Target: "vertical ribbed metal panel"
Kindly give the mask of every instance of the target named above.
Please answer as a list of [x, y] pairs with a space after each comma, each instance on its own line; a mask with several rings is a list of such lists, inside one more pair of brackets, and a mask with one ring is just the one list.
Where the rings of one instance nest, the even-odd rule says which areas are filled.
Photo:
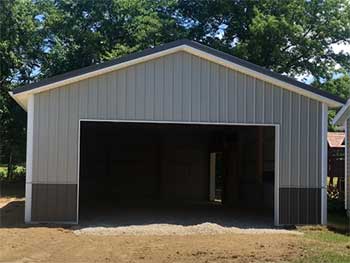
[[50, 172], [50, 177], [52, 178], [52, 182], [56, 182], [59, 175], [57, 174], [58, 168], [57, 170], [58, 162], [57, 164], [58, 153], [57, 148], [58, 150], [58, 129], [59, 107], [59, 89], [54, 89], [49, 92], [49, 98], [50, 96], [49, 103], [50, 103], [49, 112], [50, 119], [49, 120], [49, 132], [50, 138], [48, 146], [49, 147], [48, 162], [48, 169]]
[[[299, 152], [300, 142], [299, 143], [300, 135], [300, 95], [296, 94], [292, 94], [291, 101], [291, 112], [294, 114], [291, 114], [291, 126], [293, 130], [291, 134], [291, 145], [290, 152], [291, 156], [298, 156]], [[289, 179], [289, 185], [294, 187], [298, 187], [300, 185], [299, 180], [299, 171], [300, 163], [299, 165], [300, 159], [298, 158], [292, 158], [291, 169], [290, 168], [291, 175]]]
[[170, 55], [93, 78], [68, 86], [35, 95], [34, 129], [33, 182], [38, 183], [73, 184], [77, 182], [78, 123], [80, 118], [99, 119], [117, 119], [171, 121], [253, 123], [280, 124], [280, 186], [290, 188], [321, 188], [320, 172], [321, 159], [320, 148], [321, 104], [318, 102], [222, 66], [183, 52]]
[[182, 69], [182, 118], [184, 121], [191, 121], [192, 109], [192, 103], [191, 105], [192, 97], [191, 80], [192, 78], [191, 55], [187, 54], [189, 53], [185, 53], [183, 54]]
[[[200, 120], [206, 122], [210, 120], [210, 108], [214, 102], [209, 103], [211, 102], [209, 101], [210, 95], [210, 87], [209, 85], [211, 76], [210, 75], [210, 64], [211, 63], [206, 60], [200, 59], [200, 68], [194, 68], [192, 72], [194, 73], [192, 77], [197, 78], [198, 78], [200, 84], [199, 88], [200, 98], [199, 96], [200, 112]], [[214, 101], [217, 98], [213, 98]]]
[[200, 68], [201, 66], [200, 61], [201, 63], [200, 58], [199, 58], [195, 56], [191, 56], [191, 88], [190, 86], [191, 92], [191, 120], [197, 122], [201, 120], [201, 72]]
[[[255, 83], [255, 114], [255, 122], [258, 123], [263, 123], [266, 121], [264, 120], [265, 114], [265, 109], [266, 107], [264, 99], [265, 99], [265, 95], [264, 82], [260, 80], [256, 80]], [[271, 110], [270, 109], [269, 114], [271, 114]]]

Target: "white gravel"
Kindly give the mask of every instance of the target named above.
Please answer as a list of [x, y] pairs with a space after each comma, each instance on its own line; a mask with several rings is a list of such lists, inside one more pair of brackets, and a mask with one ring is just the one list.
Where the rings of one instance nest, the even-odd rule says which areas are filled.
[[79, 229], [72, 231], [77, 235], [94, 235], [103, 236], [134, 235], [138, 235], [142, 236], [147, 235], [154, 235], [158, 236], [169, 235], [179, 235], [183, 236], [188, 235], [206, 235], [227, 234], [231, 233], [240, 234], [287, 234], [302, 235], [302, 233], [297, 231], [291, 230], [267, 228], [248, 228], [228, 227], [224, 227], [214, 223], [201, 223], [201, 224], [185, 226], [181, 225], [171, 224], [151, 224], [141, 225], [119, 226], [97, 226], [95, 227], [91, 226]]

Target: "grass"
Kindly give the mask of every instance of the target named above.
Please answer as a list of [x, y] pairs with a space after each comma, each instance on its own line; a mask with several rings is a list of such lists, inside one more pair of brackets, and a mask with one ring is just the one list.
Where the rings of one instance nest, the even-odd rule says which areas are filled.
[[307, 227], [302, 227], [298, 230], [304, 233], [303, 239], [305, 248], [305, 256], [295, 261], [299, 263], [318, 262], [350, 262], [350, 237], [349, 235], [337, 233], [329, 230], [325, 227], [315, 226]]

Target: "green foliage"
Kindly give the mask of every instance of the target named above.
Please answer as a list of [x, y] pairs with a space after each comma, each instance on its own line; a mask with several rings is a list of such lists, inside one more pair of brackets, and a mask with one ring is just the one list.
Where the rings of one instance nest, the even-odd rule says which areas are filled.
[[0, 1], [0, 87], [0, 152], [0, 161], [8, 164], [10, 176], [14, 168], [13, 164], [23, 162], [25, 158], [25, 131], [26, 117], [25, 113], [10, 97], [8, 93], [14, 86], [32, 81], [33, 73], [38, 66], [42, 41], [39, 21], [35, 18], [38, 13], [35, 5], [31, 1], [17, 0], [13, 1]]
[[24, 178], [25, 174], [25, 167], [23, 166], [15, 166], [13, 170], [13, 176], [10, 177], [8, 174], [8, 170], [7, 165], [0, 165], [0, 182], [11, 182], [19, 180], [21, 180], [21, 178]]
[[330, 79], [329, 81], [323, 82], [325, 83], [319, 85], [320, 88], [338, 96], [345, 99], [349, 98], [350, 94], [350, 76], [347, 74], [346, 74], [342, 76], [342, 77], [334, 79]]
[[179, 5], [183, 23], [187, 22], [193, 38], [199, 40], [262, 66], [268, 67], [278, 72], [294, 76], [298, 74], [311, 74], [317, 78], [329, 78], [336, 69], [336, 64], [349, 69], [350, 57], [345, 54], [335, 54], [331, 48], [332, 43], [349, 42], [350, 36], [350, 3], [346, 0], [331, 0], [327, 1], [313, 0], [309, 1], [297, 0], [282, 1], [278, 0], [259, 0], [237, 1], [226, 0], [216, 1], [197, 1], [181, 0]]
[[43, 13], [42, 19], [44, 31], [46, 36], [46, 53], [42, 63], [41, 71], [44, 76], [49, 76], [90, 65], [96, 63], [150, 47], [182, 37], [180, 28], [176, 25], [175, 20], [167, 13], [173, 4], [172, 1], [168, 1], [160, 0], [156, 1], [122, 0], [102, 0], [98, 1], [88, 0], [81, 0], [77, 1], [73, 0], [39, 0], [38, 4]]
[[[327, 91], [342, 98], [347, 99], [350, 97], [350, 77], [345, 71], [344, 73], [341, 77], [334, 79], [329, 79], [329, 80], [322, 83], [317, 82], [316, 81], [314, 85], [319, 88]], [[332, 123], [333, 120], [336, 114], [336, 110], [329, 110], [328, 119], [328, 126], [330, 131], [335, 131], [338, 129]]]

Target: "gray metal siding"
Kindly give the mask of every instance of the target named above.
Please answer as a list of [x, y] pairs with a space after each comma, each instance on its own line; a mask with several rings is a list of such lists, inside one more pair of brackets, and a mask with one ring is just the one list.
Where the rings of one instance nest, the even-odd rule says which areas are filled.
[[76, 216], [77, 202], [76, 204], [77, 186], [74, 184], [32, 184], [32, 222], [51, 221], [65, 221], [74, 222], [77, 220]]
[[321, 142], [321, 103], [283, 89], [184, 52], [177, 53], [86, 80], [67, 86], [35, 95], [34, 130], [33, 182], [47, 184], [77, 184], [78, 146], [78, 130], [79, 118], [101, 119], [138, 120], [210, 122], [249, 123], [281, 124], [280, 145], [280, 187], [298, 188], [321, 188], [321, 158], [319, 146]]

